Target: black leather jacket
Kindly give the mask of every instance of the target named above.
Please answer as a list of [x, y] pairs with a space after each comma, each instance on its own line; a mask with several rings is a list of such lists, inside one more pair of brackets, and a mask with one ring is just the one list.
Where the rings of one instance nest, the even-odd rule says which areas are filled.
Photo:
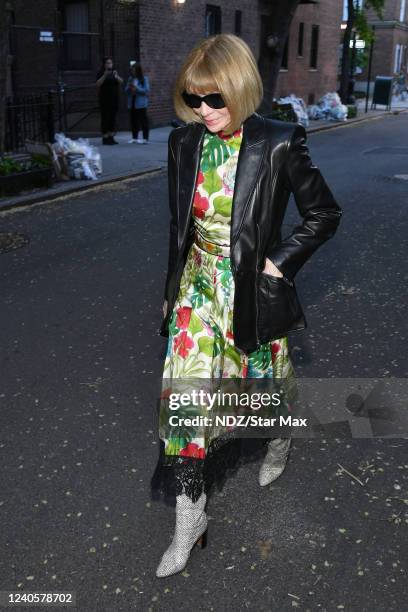
[[[243, 137], [239, 153], [232, 207], [230, 243], [230, 256], [235, 288], [233, 320], [234, 345], [248, 354], [267, 341], [283, 337], [289, 332], [307, 328], [307, 323], [295, 289], [294, 276], [317, 248], [334, 235], [340, 220], [342, 211], [316, 165], [311, 160], [306, 142], [306, 131], [301, 124], [268, 119], [255, 112], [243, 122]], [[173, 130], [169, 135], [168, 148], [168, 179], [170, 212], [171, 216], [168, 267], [164, 296], [168, 303], [168, 309], [159, 331], [161, 336], [168, 336], [168, 324], [177, 296], [186, 259], [194, 237], [192, 206], [205, 131], [204, 124], [193, 122]], [[282, 240], [281, 228], [291, 191], [293, 192], [298, 210], [303, 219], [302, 224], [295, 227], [290, 235]], [[279, 277], [262, 272], [267, 256], [284, 275]]]

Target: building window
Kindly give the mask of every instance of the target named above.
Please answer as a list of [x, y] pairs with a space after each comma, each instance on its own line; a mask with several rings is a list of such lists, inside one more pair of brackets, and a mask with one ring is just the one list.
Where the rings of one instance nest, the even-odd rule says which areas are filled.
[[310, 68], [316, 69], [317, 67], [318, 50], [319, 36], [319, 25], [312, 25], [311, 39], [310, 56]]
[[89, 31], [89, 4], [87, 0], [65, 0], [63, 7], [63, 25], [64, 31], [63, 35], [64, 45], [64, 65], [65, 69], [79, 70], [91, 68], [91, 43], [89, 35], [80, 35]]
[[[343, 12], [342, 21], [348, 21], [348, 0], [343, 0]], [[357, 9], [361, 9], [363, 8], [364, 0], [353, 0], [354, 7]]]
[[406, 0], [401, 0], [400, 8], [400, 12], [399, 21], [401, 22], [405, 21], [405, 20]]
[[404, 47], [400, 44], [396, 44], [395, 47], [394, 68], [394, 73], [399, 73], [401, 69], [402, 57], [402, 47]]
[[236, 35], [240, 36], [242, 32], [242, 11], [240, 10], [236, 10], [235, 13], [235, 26], [234, 30]]
[[207, 37], [217, 34], [221, 33], [221, 8], [218, 6], [206, 4], [205, 27], [205, 33]]
[[298, 36], [298, 44], [297, 55], [299, 56], [303, 56], [303, 52], [304, 34], [304, 23], [300, 21], [299, 25]]
[[288, 57], [289, 37], [289, 33], [288, 36], [286, 38], [285, 44], [283, 52], [282, 60], [281, 65], [281, 69], [283, 69], [287, 70], [288, 68]]

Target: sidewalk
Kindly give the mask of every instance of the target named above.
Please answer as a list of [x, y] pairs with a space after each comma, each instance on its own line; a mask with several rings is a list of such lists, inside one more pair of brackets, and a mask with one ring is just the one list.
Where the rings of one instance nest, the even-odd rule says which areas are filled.
[[[65, 182], [59, 182], [49, 189], [32, 191], [10, 198], [4, 198], [0, 200], [0, 212], [8, 209], [20, 207], [48, 200], [98, 186], [160, 170], [167, 168], [167, 142], [169, 133], [173, 129], [171, 125], [163, 127], [151, 129], [149, 136], [149, 145], [127, 143], [131, 136], [130, 132], [122, 132], [116, 135], [119, 144], [114, 146], [102, 146], [100, 138], [89, 138], [90, 142], [98, 147], [102, 157], [103, 172], [101, 177], [96, 181], [86, 180], [73, 180]], [[336, 122], [323, 120], [311, 121], [306, 129], [308, 133], [331, 129], [368, 120], [374, 120], [394, 112], [408, 112], [408, 101], [402, 102], [393, 98], [391, 111], [386, 111], [383, 106], [380, 110], [370, 110], [370, 103], [366, 114], [364, 111], [366, 102], [359, 100], [358, 105], [358, 116], [345, 122]]]

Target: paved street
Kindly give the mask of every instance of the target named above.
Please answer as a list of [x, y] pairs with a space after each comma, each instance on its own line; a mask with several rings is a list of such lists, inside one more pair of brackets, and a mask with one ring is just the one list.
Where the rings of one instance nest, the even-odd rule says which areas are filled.
[[[208, 509], [210, 520], [207, 549], [193, 551], [185, 573], [159, 581], [153, 573], [171, 538], [175, 510], [151, 499], [149, 482], [157, 459], [157, 420], [154, 403], [167, 341], [158, 335], [167, 252], [167, 174], [162, 171], [0, 216], [2, 232], [22, 232], [30, 240], [25, 246], [0, 255], [1, 309], [2, 326], [0, 349], [0, 445], [2, 472], [0, 495], [0, 590], [76, 591], [79, 611], [243, 611], [252, 609], [279, 612], [297, 609], [304, 611], [399, 612], [406, 608], [408, 552], [407, 529], [407, 439], [347, 440], [295, 440], [288, 465], [282, 477], [265, 490], [257, 486], [258, 463], [247, 464], [211, 498]], [[408, 181], [393, 176], [408, 175], [408, 113], [309, 135], [309, 149], [344, 211], [339, 233], [309, 260], [297, 277], [297, 286], [308, 321], [308, 329], [290, 337], [292, 359], [299, 376], [407, 377], [407, 287]], [[292, 199], [285, 223], [287, 234], [299, 218]]]

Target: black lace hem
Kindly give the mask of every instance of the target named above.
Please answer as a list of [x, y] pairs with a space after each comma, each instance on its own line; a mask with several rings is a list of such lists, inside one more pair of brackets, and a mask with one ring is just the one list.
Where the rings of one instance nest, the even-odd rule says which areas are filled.
[[175, 456], [165, 456], [164, 451], [164, 443], [160, 440], [160, 453], [157, 465], [151, 480], [151, 493], [153, 499], [163, 499], [166, 503], [174, 505], [176, 496], [185, 493], [195, 503], [203, 491], [209, 496], [214, 487], [221, 491], [226, 480], [237, 472], [243, 464], [259, 460], [265, 453], [265, 447], [270, 438], [252, 438], [248, 439], [223, 436], [215, 439], [211, 442], [205, 459], [190, 458]]

